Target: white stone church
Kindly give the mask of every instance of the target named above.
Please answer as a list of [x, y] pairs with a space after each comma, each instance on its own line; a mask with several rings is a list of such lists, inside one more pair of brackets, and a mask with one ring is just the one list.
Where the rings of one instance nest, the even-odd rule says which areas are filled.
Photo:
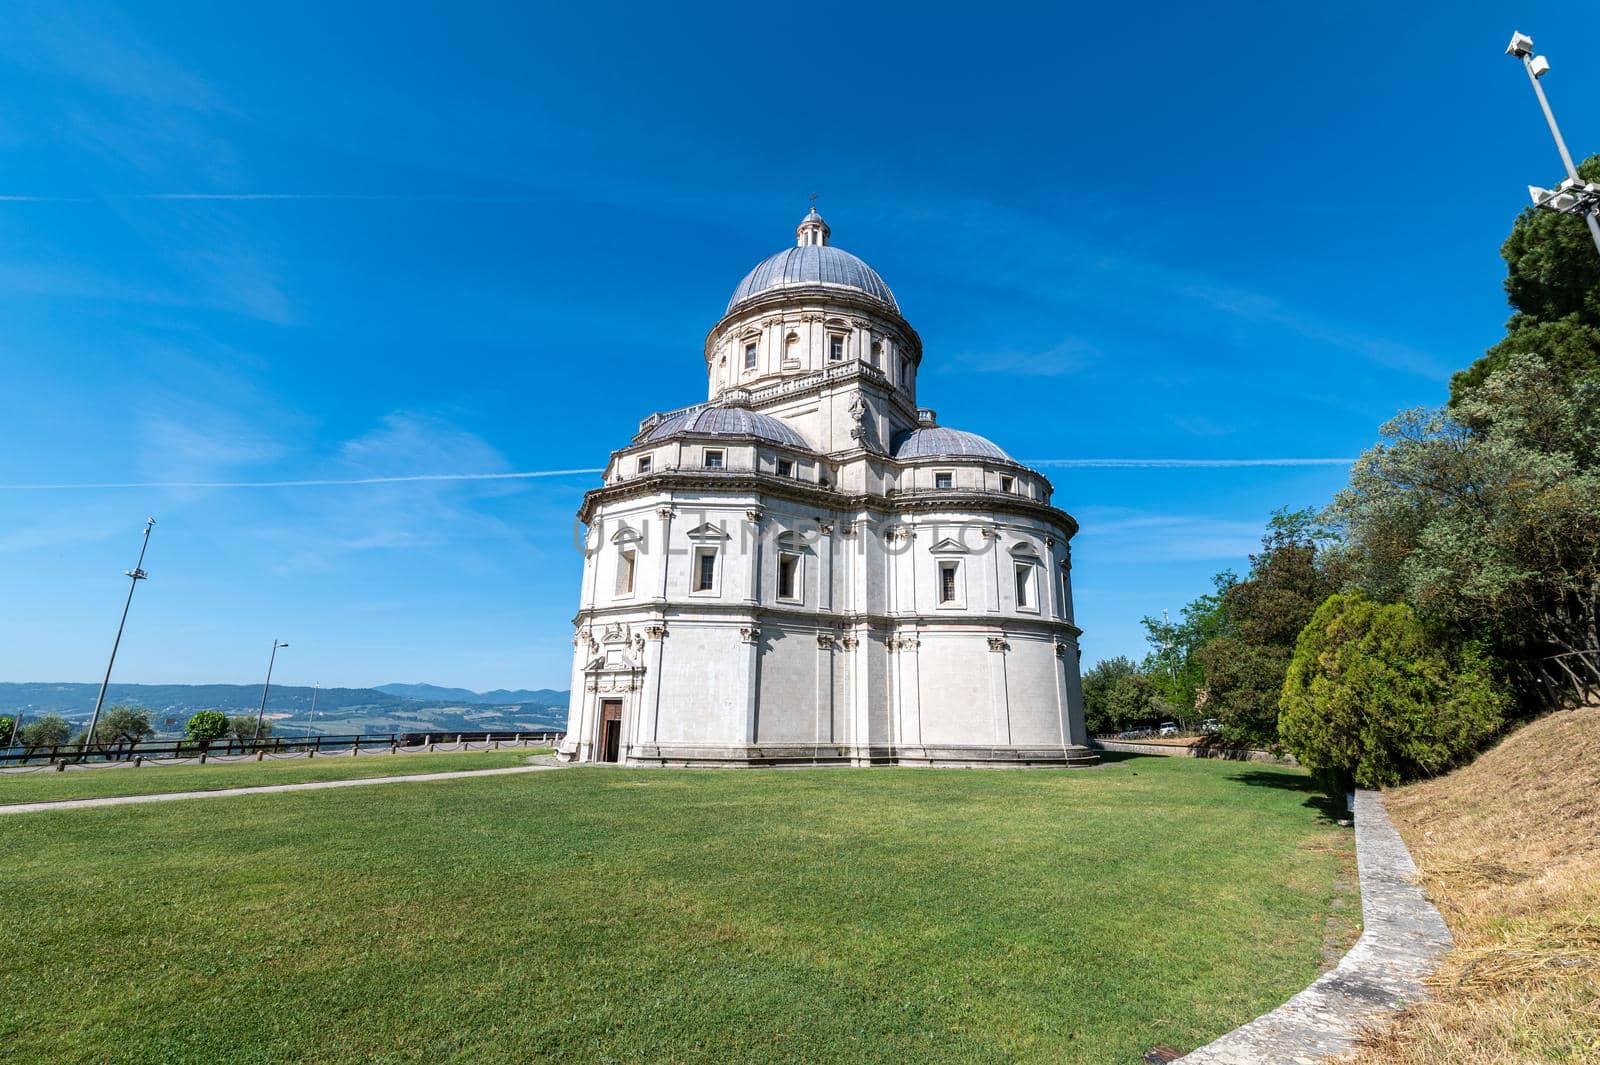
[[586, 546], [563, 759], [647, 765], [1087, 765], [1097, 758], [1086, 746], [1070, 578], [1071, 516], [1051, 504], [1051, 483], [982, 436], [938, 425], [933, 411], [916, 405], [922, 343], [881, 276], [860, 259], [830, 244], [830, 228], [813, 208], [797, 228], [798, 244], [765, 259], [742, 280], [704, 344], [710, 401], [646, 417], [630, 443], [612, 454], [603, 481], [581, 504]]

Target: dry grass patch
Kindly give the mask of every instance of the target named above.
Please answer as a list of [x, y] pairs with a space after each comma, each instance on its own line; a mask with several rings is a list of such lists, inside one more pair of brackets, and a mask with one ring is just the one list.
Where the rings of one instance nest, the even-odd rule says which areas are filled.
[[1470, 765], [1439, 779], [1388, 792], [1386, 803], [1421, 870], [1424, 885], [1452, 931], [1457, 945], [1431, 982], [1434, 999], [1402, 1014], [1392, 1027], [1372, 1038], [1352, 1060], [1357, 1065], [1408, 1065], [1446, 1061], [1460, 1065], [1508, 1065], [1525, 1062], [1586, 1062], [1600, 1060], [1600, 705], [1547, 716], [1520, 729]]

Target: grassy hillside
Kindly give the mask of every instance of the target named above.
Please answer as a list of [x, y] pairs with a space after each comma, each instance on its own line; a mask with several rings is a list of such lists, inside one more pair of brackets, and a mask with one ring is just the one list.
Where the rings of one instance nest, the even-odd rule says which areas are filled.
[[1457, 944], [1434, 981], [1435, 1000], [1408, 1012], [1359, 1056], [1360, 1065], [1513, 1065], [1521, 1062], [1600, 1062], [1600, 706], [1549, 715], [1523, 727], [1469, 765], [1440, 779], [1390, 791], [1385, 800], [1420, 867], [1426, 888], [1450, 926]]
[[1149, 757], [1073, 773], [939, 770], [691, 771], [578, 768], [506, 777], [8, 817], [7, 963], [0, 970], [0, 1056], [14, 1062], [589, 1061], [1015, 1061], [1127, 1064], [1158, 1042], [1194, 1047], [1285, 999], [1317, 974], [1336, 873], [1348, 870], [1350, 834], [1320, 816], [1305, 776], [1288, 769]]

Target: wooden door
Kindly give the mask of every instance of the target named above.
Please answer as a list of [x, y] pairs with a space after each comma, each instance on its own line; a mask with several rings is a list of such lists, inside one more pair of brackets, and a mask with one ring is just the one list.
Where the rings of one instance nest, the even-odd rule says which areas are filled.
[[618, 762], [620, 753], [621, 713], [621, 701], [612, 699], [602, 700], [601, 729], [601, 760], [607, 762]]

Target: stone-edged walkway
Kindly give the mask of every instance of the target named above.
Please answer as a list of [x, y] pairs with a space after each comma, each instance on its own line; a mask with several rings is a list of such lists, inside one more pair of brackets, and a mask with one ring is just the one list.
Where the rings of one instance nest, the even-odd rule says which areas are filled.
[[14, 814], [196, 799], [268, 794], [385, 784], [423, 782], [493, 776], [553, 770], [559, 768], [555, 763], [489, 769], [449, 771], [430, 773], [220, 789], [35, 802], [5, 805], [0, 805], [0, 814]]
[[1422, 982], [1454, 944], [1445, 922], [1417, 885], [1417, 868], [1376, 791], [1357, 791], [1355, 821], [1364, 933], [1337, 966], [1281, 1006], [1180, 1059], [1188, 1065], [1311, 1065], [1329, 1056], [1349, 1052], [1364, 1029], [1381, 1025], [1403, 1006], [1427, 997]]

